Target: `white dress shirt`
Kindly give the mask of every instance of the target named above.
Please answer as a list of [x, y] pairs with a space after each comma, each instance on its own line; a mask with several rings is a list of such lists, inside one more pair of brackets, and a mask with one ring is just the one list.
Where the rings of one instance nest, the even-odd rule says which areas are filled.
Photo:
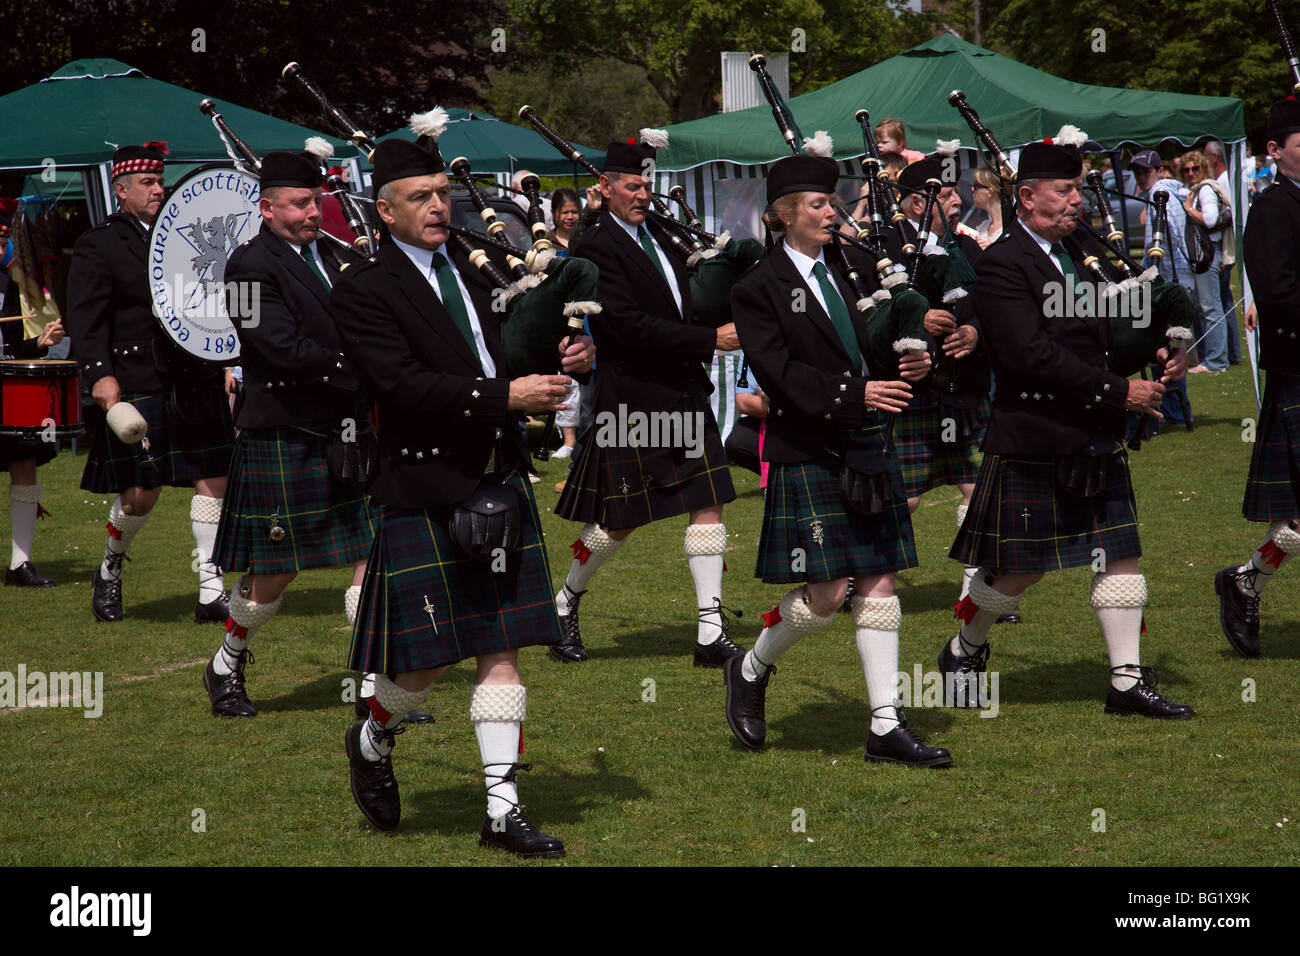
[[439, 247], [436, 251], [413, 246], [398, 239], [394, 236], [393, 241], [407, 256], [430, 285], [435, 294], [442, 303], [442, 297], [434, 265], [434, 255], [444, 256], [452, 267], [452, 273], [455, 277], [468, 315], [480, 363], [487, 377], [495, 377], [497, 373], [495, 364], [486, 345], [481, 324], [472, 300], [461, 276], [454, 263], [447, 254], [445, 245]]
[[[655, 249], [679, 314], [683, 314], [683, 308], [681, 294], [672, 265], [664, 249], [660, 246], [653, 233], [647, 228], [646, 233], [649, 237], [652, 247]], [[632, 240], [640, 249], [640, 240], [637, 227], [629, 224], [611, 212], [611, 216], [628, 234]]]

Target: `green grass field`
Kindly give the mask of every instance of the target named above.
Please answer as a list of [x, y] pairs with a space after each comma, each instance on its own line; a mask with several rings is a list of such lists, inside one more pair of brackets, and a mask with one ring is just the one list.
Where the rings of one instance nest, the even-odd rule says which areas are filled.
[[[566, 841], [569, 865], [873, 864], [1268, 865], [1297, 863], [1300, 612], [1294, 568], [1285, 568], [1264, 597], [1263, 659], [1248, 662], [1233, 655], [1219, 632], [1212, 578], [1217, 567], [1244, 560], [1263, 533], [1239, 515], [1250, 445], [1242, 441], [1242, 418], [1256, 414], [1248, 372], [1243, 365], [1221, 375], [1191, 377], [1196, 431], [1168, 430], [1132, 457], [1151, 598], [1143, 657], [1161, 672], [1161, 691], [1198, 709], [1194, 721], [1164, 723], [1102, 715], [1107, 673], [1104, 644], [1087, 599], [1088, 569], [1051, 575], [1022, 602], [1025, 624], [994, 629], [990, 668], [1000, 674], [1000, 713], [990, 720], [971, 712], [912, 707], [909, 720], [930, 743], [951, 748], [956, 764], [942, 772], [867, 765], [863, 759], [869, 708], [848, 616], [787, 654], [768, 691], [769, 746], [755, 755], [735, 744], [724, 720], [721, 674], [690, 667], [696, 606], [682, 543], [683, 518], [641, 530], [597, 579], [581, 611], [591, 662], [563, 667], [534, 647], [520, 656], [530, 704], [522, 795], [532, 821]], [[77, 489], [84, 458], [65, 453], [40, 472], [51, 517], [38, 526], [36, 563], [60, 585], [48, 593], [0, 589], [0, 671], [103, 671], [104, 715], [93, 720], [72, 709], [0, 711], [0, 863], [7, 865], [513, 864], [513, 858], [477, 848], [485, 797], [467, 701], [472, 667], [455, 668], [427, 701], [438, 721], [399, 737], [394, 766], [403, 791], [403, 824], [391, 835], [371, 831], [352, 802], [342, 740], [352, 709], [340, 701], [349, 636], [341, 607], [349, 570], [305, 572], [286, 594], [282, 613], [256, 637], [248, 690], [262, 713], [250, 721], [211, 718], [199, 677], [221, 629], [189, 623], [196, 590], [186, 491], [169, 490], [132, 550], [125, 577], [126, 621], [97, 625], [89, 611], [91, 573], [102, 553], [108, 500]], [[898, 578], [903, 610], [901, 669], [932, 668], [941, 642], [951, 636], [960, 567], [945, 556], [955, 530], [956, 489], [928, 494], [915, 518], [920, 566]], [[723, 601], [746, 612], [732, 636], [748, 647], [782, 591], [751, 578], [763, 504], [755, 476], [736, 470], [739, 498], [725, 513], [731, 540]], [[558, 586], [578, 527], [550, 515], [566, 462], [551, 462], [536, 487]], [[1245, 680], [1254, 681], [1256, 701], [1242, 700]], [[207, 829], [191, 826], [201, 808]]]

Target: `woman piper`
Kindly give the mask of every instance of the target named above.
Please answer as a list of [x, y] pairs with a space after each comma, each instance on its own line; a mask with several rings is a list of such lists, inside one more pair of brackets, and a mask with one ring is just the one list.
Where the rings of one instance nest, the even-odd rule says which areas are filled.
[[[836, 226], [832, 197], [839, 173], [833, 159], [794, 155], [774, 163], [767, 182], [768, 207], [762, 218], [778, 243], [732, 290], [732, 312], [752, 371], [772, 402], [762, 458], [770, 464], [756, 575], [768, 583], [797, 584], [764, 619], [766, 625], [752, 650], [725, 664], [726, 716], [733, 734], [748, 748], [758, 750], [765, 740], [765, 693], [775, 661], [801, 639], [829, 625], [845, 599], [849, 577], [856, 582], [852, 613], [872, 711], [865, 760], [929, 767], [949, 766], [949, 751], [924, 745], [895, 703], [900, 607], [893, 590], [893, 572], [916, 565], [913, 534], [898, 465], [882, 454], [887, 417], [904, 409], [912, 393], [909, 383], [925, 377], [931, 362], [925, 351], [907, 352], [896, 369], [867, 370], [864, 363], [865, 319], [847, 304], [858, 301], [844, 277], [822, 252]], [[875, 475], [889, 489], [875, 514], [857, 498], [850, 503], [840, 489], [845, 468]]]

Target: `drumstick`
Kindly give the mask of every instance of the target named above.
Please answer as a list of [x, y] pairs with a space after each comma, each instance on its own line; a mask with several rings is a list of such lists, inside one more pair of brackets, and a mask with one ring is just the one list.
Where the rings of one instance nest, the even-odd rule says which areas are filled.
[[0, 322], [6, 322], [32, 320], [38, 318], [37, 314], [28, 314], [22, 315], [0, 317]]

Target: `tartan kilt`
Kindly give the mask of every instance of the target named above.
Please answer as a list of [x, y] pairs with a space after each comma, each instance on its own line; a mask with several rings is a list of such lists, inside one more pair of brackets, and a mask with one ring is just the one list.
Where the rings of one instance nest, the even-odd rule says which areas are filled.
[[351, 669], [392, 675], [453, 664], [471, 657], [530, 646], [556, 644], [561, 638], [554, 602], [549, 565], [531, 487], [515, 473], [509, 482], [521, 495], [522, 530], [519, 548], [507, 556], [507, 571], [496, 574], [489, 565], [460, 556], [452, 542], [447, 527], [452, 505], [411, 511], [384, 507], [367, 568], [348, 664]]
[[[976, 482], [982, 456], [979, 449], [980, 438], [978, 434], [952, 442], [942, 441], [942, 425], [939, 396], [927, 389], [920, 389], [905, 409], [896, 417], [893, 437], [906, 497], [917, 497], [934, 488]], [[990, 404], [987, 398], [983, 398], [980, 407], [982, 417], [987, 421]]]
[[0, 469], [5, 469], [12, 463], [31, 459], [35, 460], [38, 467], [47, 463], [56, 457], [59, 447], [58, 442], [48, 442], [37, 439], [31, 440], [8, 436], [0, 436]]
[[[865, 516], [847, 511], [840, 489], [840, 462], [828, 454], [797, 464], [770, 463], [755, 575], [766, 583], [821, 583], [848, 577], [864, 578], [917, 566], [912, 524], [898, 466], [892, 462], [889, 471], [893, 499], [879, 515]], [[801, 549], [807, 563], [803, 570], [795, 571], [795, 549]]]
[[1141, 556], [1135, 503], [1126, 452], [1117, 442], [1108, 464], [1102, 490], [1092, 498], [1075, 497], [1057, 489], [1055, 478], [1057, 459], [985, 455], [966, 518], [951, 548], [950, 557], [968, 566], [982, 567], [1001, 573], [1036, 573], [1091, 565], [1097, 557], [1093, 550], [1101, 548], [1107, 563]]
[[81, 483], [82, 489], [98, 493], [117, 493], [132, 487], [157, 488], [163, 486], [188, 487], [197, 479], [226, 476], [229, 467], [234, 435], [233, 426], [224, 392], [221, 397], [222, 415], [213, 421], [196, 426], [174, 420], [167, 407], [167, 393], [126, 392], [120, 398], [135, 406], [147, 423], [148, 453], [142, 443], [130, 445], [123, 444], [107, 426], [104, 413], [95, 406], [89, 451]]
[[612, 428], [602, 429], [602, 417], [614, 412], [599, 411], [594, 425], [584, 434], [583, 446], [555, 508], [555, 514], [567, 520], [599, 524], [609, 530], [627, 530], [736, 499], [736, 495], [716, 422], [706, 398], [693, 389], [680, 398], [670, 412], [681, 421], [699, 421], [686, 415], [703, 414], [703, 453], [697, 457], [687, 457], [685, 447], [627, 447], [625, 437]]
[[[226, 571], [274, 574], [351, 564], [367, 558], [379, 519], [366, 494], [341, 486], [331, 478], [325, 454], [329, 439], [288, 426], [243, 430], [237, 437], [212, 561]], [[271, 540], [272, 515], [285, 533], [280, 541]]]
[[1252, 455], [1243, 503], [1243, 516], [1255, 521], [1284, 521], [1300, 516], [1300, 376], [1283, 376], [1268, 372], [1260, 415], [1260, 422]]

